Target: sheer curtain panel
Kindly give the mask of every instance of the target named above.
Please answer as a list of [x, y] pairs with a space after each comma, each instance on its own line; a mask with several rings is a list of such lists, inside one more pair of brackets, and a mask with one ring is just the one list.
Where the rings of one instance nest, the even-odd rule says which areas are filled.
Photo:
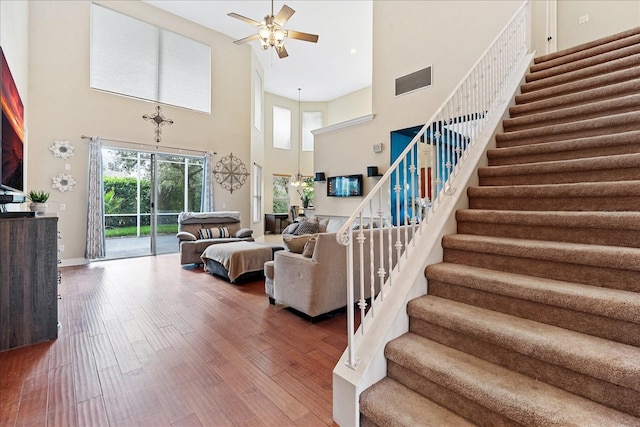
[[87, 238], [85, 255], [87, 259], [91, 260], [105, 257], [104, 211], [104, 207], [102, 169], [102, 144], [99, 137], [92, 137], [89, 148], [88, 200], [87, 231]]

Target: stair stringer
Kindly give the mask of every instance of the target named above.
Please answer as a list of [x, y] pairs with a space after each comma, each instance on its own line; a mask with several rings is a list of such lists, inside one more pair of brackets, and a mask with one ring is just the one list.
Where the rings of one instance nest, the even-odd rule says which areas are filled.
[[509, 117], [509, 108], [515, 106], [515, 96], [520, 94], [520, 86], [525, 83], [525, 76], [536, 52], [532, 52], [523, 58], [504, 93], [512, 96], [499, 101], [464, 163], [465, 167], [458, 172], [452, 183], [454, 193], [443, 198], [431, 220], [422, 226], [421, 234], [414, 238], [407, 250], [408, 256], [404, 261], [401, 273], [395, 278], [392, 292], [384, 291], [384, 303], [377, 303], [375, 318], [369, 318], [367, 323], [369, 331], [365, 336], [359, 335], [356, 345], [360, 359], [356, 370], [348, 366], [348, 350], [344, 352], [333, 371], [333, 420], [341, 426], [360, 426], [359, 396], [362, 392], [387, 375], [387, 360], [384, 354], [386, 343], [409, 331], [409, 319], [406, 308], [409, 301], [427, 293], [427, 282], [424, 272], [427, 265], [443, 261], [442, 238], [448, 234], [456, 233], [457, 225], [455, 214], [458, 209], [467, 209], [469, 205], [467, 188], [478, 185], [479, 179], [477, 171], [479, 167], [488, 165], [487, 150], [495, 148], [495, 134], [502, 131], [502, 121]]

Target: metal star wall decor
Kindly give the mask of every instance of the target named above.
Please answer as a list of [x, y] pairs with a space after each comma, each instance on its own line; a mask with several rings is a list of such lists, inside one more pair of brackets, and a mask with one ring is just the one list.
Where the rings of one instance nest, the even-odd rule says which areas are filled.
[[155, 124], [155, 140], [158, 144], [161, 140], [161, 126], [164, 126], [165, 124], [172, 125], [174, 122], [170, 119], [166, 119], [162, 113], [162, 110], [160, 106], [156, 106], [156, 112], [154, 115], [150, 115], [146, 114], [142, 116], [144, 120], [152, 120]]
[[214, 170], [214, 175], [217, 181], [224, 189], [228, 190], [232, 193], [242, 187], [246, 181], [247, 177], [249, 174], [243, 162], [237, 157], [236, 158], [231, 152], [230, 155], [221, 158], [216, 164]]

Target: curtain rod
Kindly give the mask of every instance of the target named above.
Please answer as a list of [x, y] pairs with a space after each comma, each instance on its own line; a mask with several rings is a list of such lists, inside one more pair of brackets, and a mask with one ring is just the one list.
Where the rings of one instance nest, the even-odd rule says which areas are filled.
[[[208, 151], [190, 149], [174, 147], [158, 145], [149, 144], [143, 143], [139, 143], [127, 141], [111, 139], [106, 139], [105, 137], [104, 141], [108, 141], [127, 144], [140, 146], [147, 147], [154, 147], [155, 149], [164, 148], [174, 150], [185, 151], [202, 154], [204, 154]], [[82, 139], [92, 139], [93, 137], [82, 135], [81, 136]], [[217, 156], [217, 152], [214, 151], [213, 154]]]

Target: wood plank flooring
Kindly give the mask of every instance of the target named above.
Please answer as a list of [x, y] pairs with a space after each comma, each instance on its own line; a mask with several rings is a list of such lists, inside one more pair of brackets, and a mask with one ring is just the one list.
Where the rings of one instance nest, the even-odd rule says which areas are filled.
[[341, 315], [313, 324], [286, 310], [269, 304], [262, 280], [233, 285], [195, 268], [180, 267], [177, 253], [152, 257], [96, 262], [88, 266], [63, 268], [58, 317], [63, 327], [57, 340], [0, 353], [0, 426], [320, 426], [335, 425], [332, 420], [332, 371], [346, 345], [346, 317]]

